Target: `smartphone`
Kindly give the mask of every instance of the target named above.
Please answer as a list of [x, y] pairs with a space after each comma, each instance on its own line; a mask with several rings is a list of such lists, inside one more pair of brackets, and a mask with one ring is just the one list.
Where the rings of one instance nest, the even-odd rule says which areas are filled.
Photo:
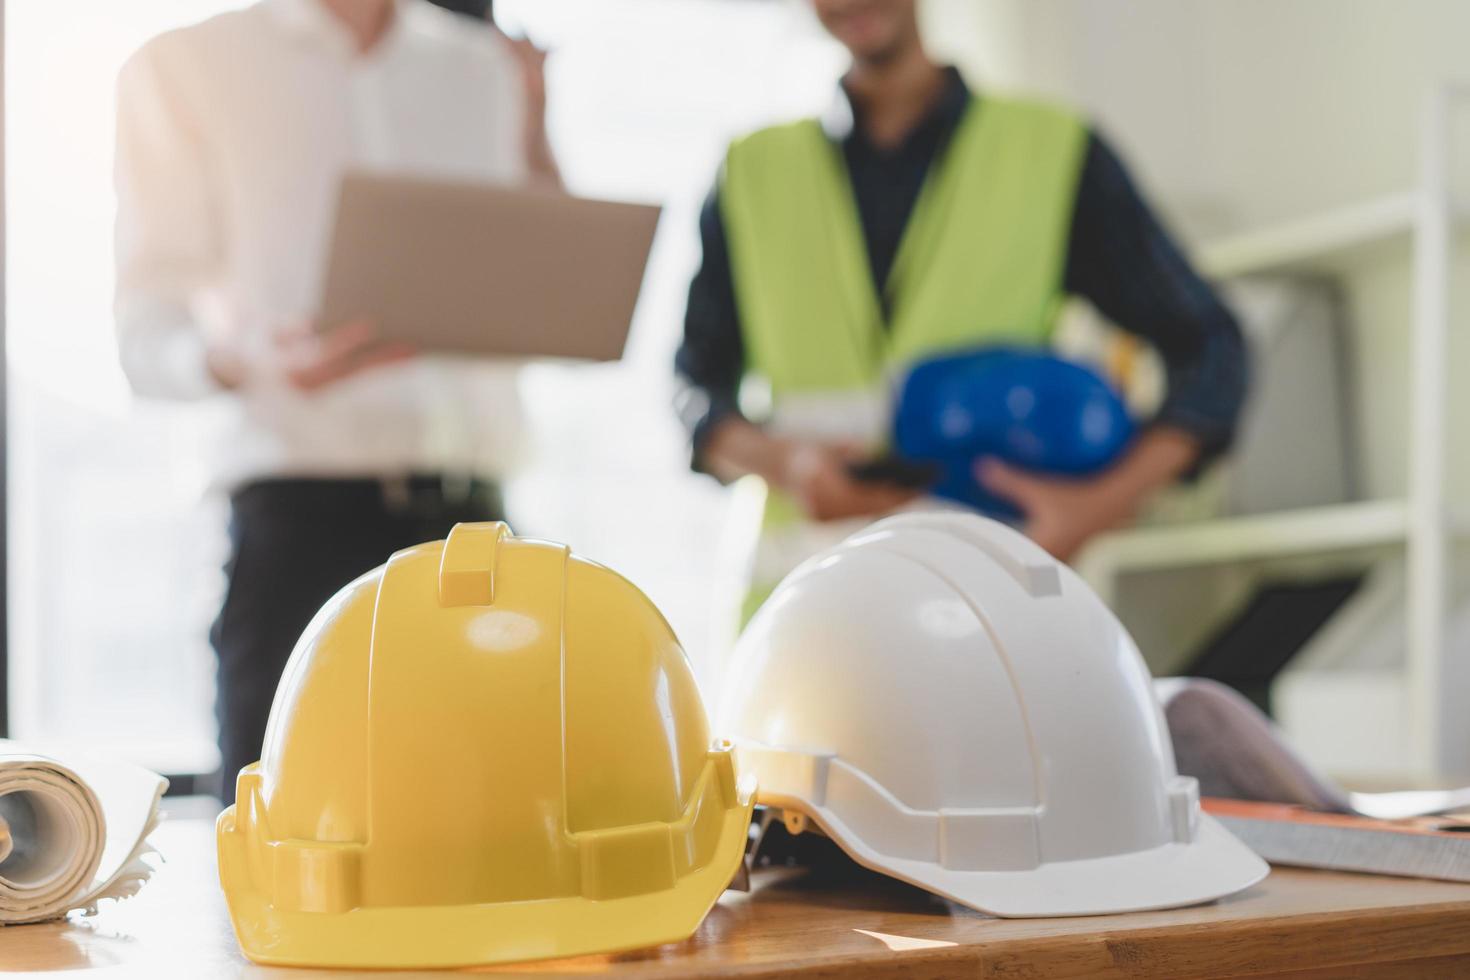
[[885, 483], [911, 489], [926, 489], [938, 482], [942, 474], [940, 465], [932, 462], [916, 461], [893, 455], [888, 455], [849, 464], [847, 468], [849, 475], [855, 480], [865, 483]]

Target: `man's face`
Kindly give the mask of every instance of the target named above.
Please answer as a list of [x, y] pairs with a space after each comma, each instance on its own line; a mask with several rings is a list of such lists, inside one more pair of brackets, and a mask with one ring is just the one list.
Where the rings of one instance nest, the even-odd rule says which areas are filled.
[[829, 33], [849, 50], [856, 61], [883, 62], [894, 56], [917, 36], [916, 0], [811, 0], [818, 18]]

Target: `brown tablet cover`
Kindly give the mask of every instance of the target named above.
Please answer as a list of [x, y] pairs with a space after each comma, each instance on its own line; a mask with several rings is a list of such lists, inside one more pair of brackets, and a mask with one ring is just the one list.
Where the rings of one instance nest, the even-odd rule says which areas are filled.
[[324, 330], [357, 318], [371, 321], [384, 341], [409, 341], [421, 350], [512, 357], [543, 357], [613, 361], [622, 355], [659, 214], [658, 207], [577, 198], [558, 191], [354, 172], [343, 179], [318, 320]]

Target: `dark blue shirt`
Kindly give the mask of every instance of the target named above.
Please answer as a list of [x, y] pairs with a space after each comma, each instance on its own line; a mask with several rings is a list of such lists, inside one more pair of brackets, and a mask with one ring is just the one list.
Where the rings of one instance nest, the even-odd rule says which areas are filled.
[[[1248, 359], [1239, 325], [1211, 287], [1194, 270], [1138, 192], [1121, 161], [1096, 132], [1089, 133], [1074, 205], [1063, 283], [1065, 292], [1084, 298], [1114, 323], [1151, 343], [1160, 353], [1167, 373], [1167, 393], [1154, 421], [1188, 431], [1201, 441], [1204, 459], [1225, 450], [1232, 438], [1247, 386]], [[860, 218], [873, 282], [885, 284], [906, 225], [932, 163], [943, 151], [973, 97], [957, 71], [947, 68], [945, 88], [934, 106], [895, 148], [879, 148], [866, 137], [860, 112], [844, 97], [824, 126], [843, 151]], [[706, 202], [699, 219], [704, 259], [690, 286], [683, 339], [674, 363], [683, 383], [677, 407], [692, 437], [694, 467], [701, 470], [701, 450], [716, 421], [739, 413], [737, 391], [747, 364], [717, 186]]]

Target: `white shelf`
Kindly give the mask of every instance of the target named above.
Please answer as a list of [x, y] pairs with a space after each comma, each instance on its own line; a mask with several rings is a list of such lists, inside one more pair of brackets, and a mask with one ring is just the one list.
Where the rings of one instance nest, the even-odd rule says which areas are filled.
[[1335, 269], [1345, 260], [1368, 249], [1389, 244], [1409, 245], [1420, 202], [1418, 193], [1406, 190], [1261, 230], [1233, 236], [1204, 246], [1197, 255], [1200, 266], [1209, 276], [1221, 279], [1261, 272], [1300, 271], [1323, 271]]
[[[1410, 531], [1408, 502], [1400, 499], [1386, 499], [1308, 508], [1264, 514], [1129, 528], [1101, 535], [1081, 556], [1080, 565], [1088, 579], [1132, 572], [1300, 557], [1403, 545]], [[1470, 539], [1470, 509], [1451, 510], [1447, 523], [1451, 539]]]
[[1273, 227], [1232, 237], [1204, 247], [1199, 254], [1200, 265], [1211, 277], [1226, 278], [1258, 272], [1311, 267], [1328, 259], [1398, 238], [1407, 242], [1412, 229], [1418, 201], [1415, 192], [1402, 192]]
[[1113, 532], [1099, 538], [1081, 558], [1084, 569], [1105, 569], [1109, 574], [1251, 561], [1339, 552], [1403, 544], [1408, 530], [1408, 508], [1403, 500], [1381, 500], [1328, 506], [1252, 516], [1223, 518], [1176, 525], [1146, 526]]

